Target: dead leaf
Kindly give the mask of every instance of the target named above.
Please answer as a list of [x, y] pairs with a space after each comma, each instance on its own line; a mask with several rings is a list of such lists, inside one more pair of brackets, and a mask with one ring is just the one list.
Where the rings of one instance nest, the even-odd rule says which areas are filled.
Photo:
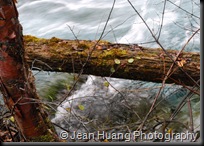
[[179, 67], [183, 67], [184, 64], [186, 64], [186, 60], [182, 59], [181, 61], [177, 61], [177, 63]]

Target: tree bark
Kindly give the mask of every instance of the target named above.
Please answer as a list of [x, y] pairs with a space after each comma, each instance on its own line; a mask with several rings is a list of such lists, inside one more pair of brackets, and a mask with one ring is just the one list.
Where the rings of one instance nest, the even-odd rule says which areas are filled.
[[3, 95], [5, 103], [13, 115], [18, 126], [22, 134], [23, 134], [27, 141], [57, 141], [57, 138], [54, 129], [49, 121], [45, 112], [43, 112], [42, 106], [38, 99], [40, 99], [36, 93], [36, 89], [34, 83], [34, 78], [32, 74], [29, 69], [29, 67], [26, 62], [25, 56], [25, 52], [23, 42], [22, 28], [18, 20], [18, 13], [15, 4], [13, 0], [0, 0], [0, 90]]
[[[42, 39], [31, 36], [25, 36], [25, 49], [27, 56], [27, 60], [30, 66], [33, 70], [38, 69], [38, 70], [53, 71], [74, 73], [78, 73], [82, 69], [83, 65], [86, 61], [92, 49], [95, 48], [88, 61], [83, 69], [83, 74], [92, 74], [92, 75], [121, 78], [161, 83], [166, 73], [171, 66], [172, 62], [162, 50], [158, 48], [156, 49], [146, 48], [139, 46], [135, 44], [130, 45], [124, 44], [112, 44], [108, 42], [104, 41], [99, 42], [96, 46], [96, 41], [80, 40], [62, 40], [54, 37], [50, 39]], [[200, 54], [191, 52], [183, 52], [176, 61], [182, 67], [184, 71], [188, 74], [196, 81], [200, 79]], [[189, 86], [193, 86], [195, 84], [189, 78], [189, 77], [180, 70], [177, 65], [174, 65], [173, 71], [171, 75], [166, 82], [167, 83], [184, 84]], [[175, 57], [179, 51], [173, 50], [166, 50], [172, 57]]]

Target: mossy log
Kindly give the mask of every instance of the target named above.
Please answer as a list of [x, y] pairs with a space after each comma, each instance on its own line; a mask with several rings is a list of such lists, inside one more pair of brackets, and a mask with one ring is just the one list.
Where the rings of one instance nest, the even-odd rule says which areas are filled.
[[[73, 73], [78, 73], [82, 68], [84, 63], [87, 62], [83, 70], [83, 74], [89, 74], [98, 76], [109, 77], [123, 78], [128, 79], [138, 80], [161, 83], [165, 75], [169, 69], [172, 64], [172, 60], [163, 52], [161, 48], [147, 48], [139, 46], [135, 44], [128, 45], [126, 44], [115, 44], [105, 41], [100, 41], [96, 46], [96, 41], [84, 40], [65, 40], [59, 39], [54, 37], [50, 39], [37, 38], [32, 36], [24, 36], [24, 40], [27, 57], [27, 61], [32, 69], [38, 69], [48, 71], [66, 72]], [[196, 52], [182, 52], [177, 61], [182, 68], [186, 72], [196, 81], [200, 78], [200, 54]], [[173, 71], [171, 75], [166, 82], [167, 83], [184, 84], [190, 86], [194, 85], [187, 75], [182, 72], [177, 65], [174, 65]], [[173, 57], [177, 56], [178, 50], [167, 50], [168, 53]], [[88, 54], [94, 49], [91, 55]], [[88, 56], [90, 56], [89, 60], [87, 61]]]

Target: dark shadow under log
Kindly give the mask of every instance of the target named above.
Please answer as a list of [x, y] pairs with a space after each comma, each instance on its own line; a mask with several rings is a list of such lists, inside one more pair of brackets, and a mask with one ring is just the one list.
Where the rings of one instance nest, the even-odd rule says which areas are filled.
[[[38, 69], [46, 71], [53, 71], [62, 72], [77, 73], [81, 70], [83, 65], [86, 61], [88, 56], [93, 48], [95, 48], [91, 56], [86, 65], [83, 69], [83, 74], [89, 74], [98, 76], [111, 77], [130, 79], [161, 83], [164, 77], [164, 76], [171, 66], [172, 62], [163, 51], [159, 48], [145, 48], [134, 44], [130, 45], [124, 44], [113, 44], [106, 41], [100, 41], [95, 47], [96, 41], [82, 40], [62, 40], [57, 38], [45, 39], [41, 39], [31, 36], [25, 36], [24, 39], [25, 43], [25, 47], [27, 55], [27, 60], [30, 66], [33, 70]], [[192, 77], [196, 81], [200, 79], [200, 54], [196, 52], [182, 52], [182, 53], [177, 61], [184, 71]], [[171, 75], [167, 80], [166, 83], [184, 84], [190, 86], [195, 84], [179, 69], [178, 65], [174, 65], [173, 71]], [[167, 50], [168, 53], [173, 57], [177, 56], [178, 50]]]

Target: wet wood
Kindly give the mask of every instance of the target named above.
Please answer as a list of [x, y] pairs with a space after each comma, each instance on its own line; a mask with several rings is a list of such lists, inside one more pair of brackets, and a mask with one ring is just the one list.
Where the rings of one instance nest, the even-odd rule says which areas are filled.
[[[125, 44], [113, 44], [106, 41], [100, 41], [96, 46], [96, 41], [82, 40], [62, 40], [54, 37], [50, 39], [41, 39], [31, 36], [25, 36], [25, 47], [27, 55], [27, 60], [30, 66], [33, 70], [37, 69], [38, 70], [52, 71], [63, 72], [76, 73], [80, 72], [84, 63], [87, 63], [83, 69], [83, 74], [89, 74], [99, 76], [108, 77], [112, 77], [128, 79], [138, 80], [161, 83], [166, 73], [171, 66], [172, 62], [163, 51], [159, 48], [145, 48], [141, 46], [134, 44], [129, 45]], [[187, 72], [193, 79], [197, 81], [200, 77], [200, 54], [195, 52], [183, 52], [180, 56], [176, 61], [183, 70]], [[166, 82], [168, 83], [183, 84], [191, 86], [195, 84], [175, 65], [172, 74]], [[168, 53], [173, 57], [177, 56], [178, 51], [174, 50], [168, 50]], [[89, 60], [87, 62], [87, 57], [91, 54], [89, 53], [94, 49], [93, 53], [91, 55]]]

